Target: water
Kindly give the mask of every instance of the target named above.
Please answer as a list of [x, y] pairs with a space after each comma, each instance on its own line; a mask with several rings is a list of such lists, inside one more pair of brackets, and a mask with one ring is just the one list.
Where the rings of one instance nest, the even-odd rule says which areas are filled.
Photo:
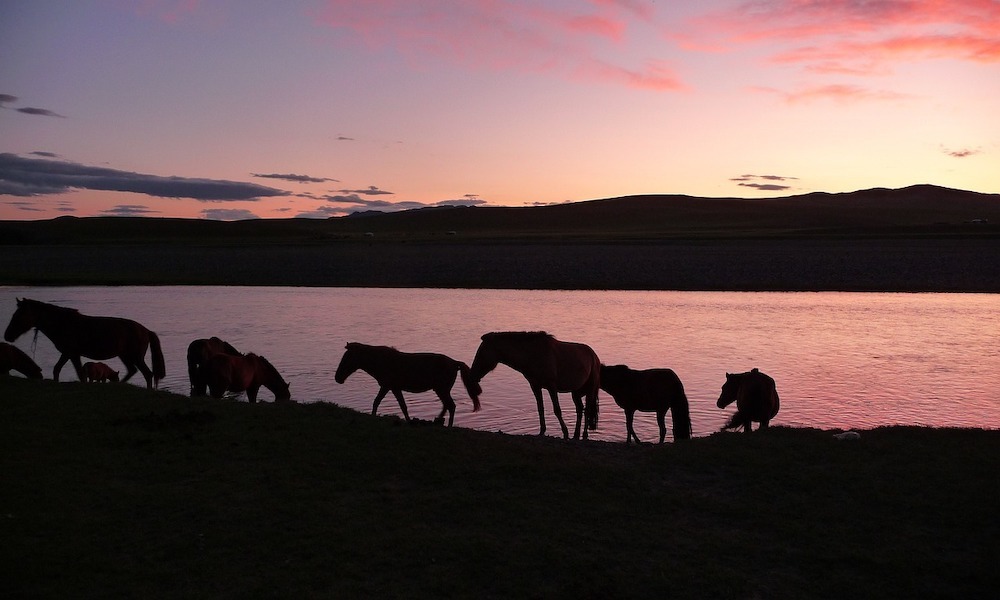
[[[775, 378], [783, 404], [774, 424], [848, 429], [898, 424], [1000, 428], [1000, 396], [994, 389], [1000, 366], [1000, 294], [768, 293], [600, 291], [554, 291], [225, 287], [0, 287], [0, 324], [5, 327], [15, 309], [15, 298], [26, 297], [79, 309], [84, 314], [128, 317], [159, 333], [166, 359], [167, 375], [160, 388], [187, 394], [185, 351], [191, 339], [218, 335], [240, 349], [265, 355], [291, 384], [292, 398], [300, 402], [327, 401], [367, 412], [378, 389], [373, 379], [360, 371], [339, 386], [333, 376], [347, 341], [396, 346], [399, 350], [440, 352], [471, 364], [482, 333], [503, 330], [546, 330], [561, 339], [591, 344], [605, 364], [627, 364], [633, 368], [669, 367], [679, 374], [689, 397], [694, 435], [716, 432], [733, 410], [714, 406], [726, 372], [741, 372], [756, 367]], [[455, 425], [524, 435], [538, 432], [537, 408], [524, 377], [502, 365], [483, 379], [483, 410], [476, 414], [459, 380], [453, 394], [458, 403]], [[625, 440], [624, 413], [602, 392], [599, 439]], [[31, 354], [49, 378], [58, 354], [42, 334], [33, 350], [30, 332], [14, 344]], [[406, 394], [410, 416], [431, 419], [441, 408], [434, 393]], [[654, 416], [638, 412], [635, 430], [644, 441], [658, 437]], [[546, 400], [547, 433], [558, 436], [559, 427]], [[400, 414], [391, 394], [381, 405], [379, 414]], [[571, 398], [562, 395], [564, 417], [574, 414]], [[61, 378], [74, 379], [72, 367], [66, 367]], [[259, 397], [267, 402], [274, 397], [264, 388]], [[131, 382], [145, 385], [138, 374]], [[106, 361], [117, 370], [119, 361]]]

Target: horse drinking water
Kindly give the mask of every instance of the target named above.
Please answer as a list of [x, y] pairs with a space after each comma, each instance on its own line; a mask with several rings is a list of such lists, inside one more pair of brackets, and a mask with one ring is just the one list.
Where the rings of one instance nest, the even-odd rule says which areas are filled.
[[663, 444], [666, 434], [665, 417], [666, 411], [671, 410], [674, 440], [689, 439], [691, 435], [691, 425], [688, 402], [682, 383], [673, 370], [664, 368], [641, 370], [634, 370], [624, 365], [607, 366], [601, 365], [600, 387], [612, 396], [616, 404], [625, 411], [628, 444], [633, 438], [637, 443], [641, 443], [633, 428], [634, 413], [638, 411], [655, 412], [660, 434], [659, 442]]
[[0, 342], [0, 375], [8, 375], [11, 370], [19, 372], [28, 378], [35, 379], [43, 379], [41, 368], [35, 363], [31, 357], [15, 346], [5, 343]]
[[[540, 424], [539, 435], [543, 435], [546, 429], [542, 396], [542, 389], [547, 390], [550, 396], [554, 413], [561, 427], [565, 439], [569, 437], [558, 400], [558, 392], [570, 392], [576, 408], [576, 426], [573, 439], [579, 438], [582, 417], [585, 409], [587, 422], [582, 437], [587, 439], [587, 430], [596, 430], [598, 423], [598, 394], [600, 375], [600, 361], [594, 350], [585, 344], [560, 341], [545, 332], [494, 332], [483, 335], [471, 368], [473, 379], [478, 382], [501, 363], [519, 371], [526, 378], [536, 399]], [[582, 402], [586, 396], [586, 409]]]
[[83, 364], [82, 370], [84, 375], [84, 381], [91, 382], [119, 382], [119, 373], [113, 370], [103, 362], [88, 362]]
[[252, 353], [236, 356], [224, 353], [211, 355], [202, 368], [202, 375], [212, 398], [221, 398], [226, 391], [238, 393], [245, 391], [249, 402], [255, 404], [260, 387], [267, 387], [275, 396], [275, 401], [290, 401], [290, 389], [275, 367], [265, 358]]
[[471, 376], [469, 367], [464, 363], [442, 354], [430, 353], [409, 353], [385, 346], [373, 346], [351, 341], [348, 345], [335, 373], [335, 381], [342, 385], [351, 374], [360, 369], [372, 376], [381, 387], [373, 402], [372, 415], [376, 413], [381, 402], [391, 390], [406, 420], [410, 420], [402, 391], [417, 393], [433, 390], [442, 402], [443, 407], [435, 422], [443, 422], [445, 412], [449, 414], [448, 427], [452, 426], [456, 407], [451, 392], [459, 372], [473, 404], [473, 412], [480, 410], [479, 394], [483, 391]]
[[204, 376], [204, 367], [210, 357], [216, 354], [227, 354], [233, 356], [243, 356], [238, 350], [226, 341], [214, 336], [209, 338], [196, 339], [189, 344], [187, 351], [188, 370], [191, 396], [205, 396], [207, 392], [207, 383]]
[[[122, 381], [127, 381], [138, 369], [146, 379], [147, 388], [154, 388], [165, 375], [164, 359], [159, 340], [156, 334], [137, 322], [124, 318], [81, 315], [77, 310], [28, 299], [17, 299], [17, 308], [3, 336], [8, 342], [12, 342], [33, 327], [47, 336], [61, 355], [53, 368], [53, 379], [58, 381], [60, 371], [67, 361], [71, 361], [80, 380], [84, 380], [81, 361], [82, 356], [102, 360], [118, 357], [128, 370]], [[146, 366], [144, 359], [147, 349], [151, 351], [152, 369]]]
[[752, 420], [760, 423], [760, 429], [767, 428], [771, 419], [777, 414], [780, 404], [774, 380], [754, 367], [750, 372], [735, 374], [726, 373], [726, 380], [717, 403], [718, 408], [723, 408], [735, 401], [738, 409], [722, 429], [736, 429], [742, 426], [746, 433], [750, 433]]

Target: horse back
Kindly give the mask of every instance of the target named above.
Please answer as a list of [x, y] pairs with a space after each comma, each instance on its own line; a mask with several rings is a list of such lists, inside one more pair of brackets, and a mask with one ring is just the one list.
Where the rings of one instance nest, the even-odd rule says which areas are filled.
[[637, 410], [646, 412], [667, 411], [673, 400], [684, 396], [683, 386], [678, 376], [671, 369], [663, 368], [636, 370], [626, 368], [625, 370], [613, 369], [602, 370], [601, 387], [606, 390], [620, 407], [626, 410]]
[[775, 416], [779, 407], [779, 401], [775, 381], [769, 376], [756, 370], [745, 375], [739, 390], [737, 400], [737, 409], [758, 421], [769, 420]]
[[451, 388], [455, 381], [461, 363], [445, 355], [436, 353], [410, 353], [398, 351], [385, 356], [376, 368], [378, 375], [368, 371], [382, 385], [395, 389], [417, 393], [442, 388]]
[[553, 340], [551, 362], [554, 366], [557, 391], [576, 391], [586, 388], [594, 391], [598, 390], [600, 379], [600, 360], [595, 351], [589, 346], [582, 343]]
[[81, 355], [101, 360], [129, 354], [144, 355], [149, 345], [150, 331], [139, 323], [126, 318], [82, 315], [77, 315], [72, 319], [67, 321], [64, 327], [47, 335], [60, 352]]

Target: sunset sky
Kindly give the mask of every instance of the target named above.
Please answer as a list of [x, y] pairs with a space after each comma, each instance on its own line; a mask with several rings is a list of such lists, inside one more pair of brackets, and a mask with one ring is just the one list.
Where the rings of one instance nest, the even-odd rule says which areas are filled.
[[336, 216], [359, 210], [384, 210], [448, 204], [531, 205], [647, 193], [753, 198], [928, 183], [983, 192], [1000, 193], [1000, 0], [823, 0], [670, 2], [665, 0], [343, 0], [175, 0], [0, 0], [0, 219], [38, 219], [66, 215], [131, 215], [225, 219]]

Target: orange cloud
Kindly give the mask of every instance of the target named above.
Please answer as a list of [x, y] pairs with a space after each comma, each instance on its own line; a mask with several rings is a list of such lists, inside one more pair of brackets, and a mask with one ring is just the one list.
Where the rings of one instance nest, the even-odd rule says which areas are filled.
[[829, 84], [825, 85], [807, 86], [791, 91], [787, 91], [766, 87], [756, 87], [751, 90], [775, 95], [783, 99], [787, 104], [798, 104], [822, 100], [828, 100], [843, 104], [865, 101], [896, 101], [910, 99], [911, 96], [887, 90], [876, 90], [861, 86], [848, 84]]
[[628, 49], [630, 27], [651, 18], [651, 9], [647, 4], [633, 0], [599, 0], [551, 8], [526, 0], [423, 0], [419, 3], [406, 0], [329, 0], [314, 15], [319, 22], [375, 48], [391, 47], [415, 64], [429, 60], [454, 62], [471, 69], [511, 70], [549, 74], [577, 80], [595, 81], [647, 90], [666, 91], [683, 89], [683, 84], [666, 63], [653, 59], [637, 64], [626, 64], [616, 57], [621, 49]]

